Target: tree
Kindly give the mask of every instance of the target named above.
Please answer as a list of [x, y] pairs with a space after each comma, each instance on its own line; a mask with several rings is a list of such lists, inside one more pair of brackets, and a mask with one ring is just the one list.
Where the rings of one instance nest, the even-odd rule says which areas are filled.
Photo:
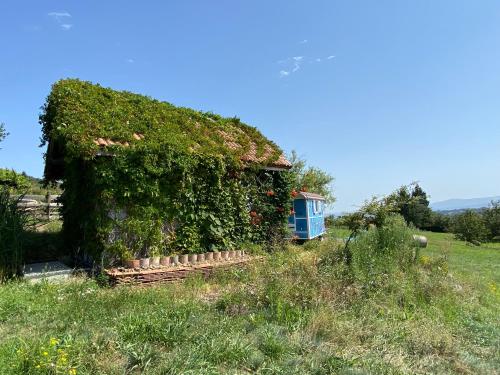
[[500, 240], [500, 201], [492, 201], [489, 207], [483, 213], [483, 219], [487, 230], [487, 234], [488, 240], [494, 241], [495, 240]]
[[455, 235], [457, 239], [469, 242], [476, 245], [480, 245], [487, 237], [487, 229], [480, 214], [472, 210], [468, 210], [463, 213], [456, 215], [453, 219], [452, 228]]
[[429, 207], [429, 201], [425, 192], [419, 185], [418, 183], [413, 183], [407, 186], [403, 186], [394, 193], [397, 204], [399, 208], [399, 212], [408, 224], [413, 224], [415, 227], [420, 228], [427, 226], [430, 224], [432, 210]]
[[307, 191], [316, 193], [325, 197], [326, 203], [330, 204], [335, 202], [332, 185], [334, 178], [329, 174], [319, 168], [308, 166], [305, 160], [299, 157], [295, 151], [292, 152], [289, 158], [292, 164], [291, 172], [294, 174], [294, 189], [298, 191]]
[[5, 129], [5, 127], [4, 123], [0, 123], [0, 142], [1, 142], [5, 139], [8, 134]]

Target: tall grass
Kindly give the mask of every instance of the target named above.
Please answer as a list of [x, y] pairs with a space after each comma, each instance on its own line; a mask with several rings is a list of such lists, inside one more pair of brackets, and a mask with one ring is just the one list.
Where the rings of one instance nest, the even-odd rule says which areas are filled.
[[[390, 249], [372, 249], [378, 254], [396, 251], [400, 236], [399, 224], [395, 222], [394, 227], [383, 232], [369, 231], [353, 243], [360, 249], [353, 249], [353, 270], [346, 270], [341, 258], [333, 256], [342, 252], [343, 243], [328, 239], [322, 242], [311, 242], [304, 246], [289, 246], [285, 252], [277, 252], [249, 265], [246, 269], [218, 273], [206, 282], [196, 278], [183, 283], [146, 288], [99, 288], [93, 280], [79, 280], [59, 285], [45, 284], [31, 285], [15, 282], [0, 287], [0, 366], [2, 374], [54, 374], [52, 363], [59, 366], [61, 374], [74, 369], [80, 374], [334, 374], [359, 374], [494, 373], [498, 368], [498, 292], [482, 280], [483, 287], [469, 284], [448, 274], [436, 239], [431, 241], [432, 250], [414, 260], [405, 255], [390, 266], [368, 261], [367, 272], [355, 253], [364, 250], [360, 243], [381, 244]], [[484, 249], [465, 261], [491, 266], [498, 258], [498, 252]], [[461, 258], [453, 258], [453, 275], [463, 264]], [[67, 355], [66, 363], [61, 358], [58, 349]], [[451, 242], [453, 250], [459, 244], [449, 236]], [[366, 287], [374, 277], [376, 287]]]
[[18, 209], [17, 205], [20, 198], [12, 199], [7, 188], [3, 187], [0, 190], [0, 281], [4, 281], [21, 274], [21, 269], [23, 261], [23, 254], [24, 230], [28, 220], [26, 215]]

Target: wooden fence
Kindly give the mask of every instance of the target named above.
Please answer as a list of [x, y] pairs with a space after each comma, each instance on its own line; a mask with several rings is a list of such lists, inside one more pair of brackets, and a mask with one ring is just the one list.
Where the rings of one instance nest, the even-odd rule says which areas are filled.
[[61, 211], [62, 205], [57, 200], [60, 196], [38, 196], [33, 195], [29, 196], [26, 196], [21, 199], [18, 204], [18, 208], [24, 210], [27, 214], [31, 216], [37, 220], [44, 221], [50, 221], [57, 220], [61, 218]]

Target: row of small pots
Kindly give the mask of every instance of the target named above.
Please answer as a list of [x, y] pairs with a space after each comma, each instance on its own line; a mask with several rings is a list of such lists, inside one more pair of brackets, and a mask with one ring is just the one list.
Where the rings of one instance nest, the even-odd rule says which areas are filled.
[[185, 254], [168, 256], [144, 258], [138, 259], [126, 260], [126, 268], [141, 268], [146, 269], [151, 267], [170, 266], [193, 264], [207, 262], [232, 260], [243, 257], [246, 253], [241, 250], [236, 250], [232, 251], [210, 252], [198, 254]]

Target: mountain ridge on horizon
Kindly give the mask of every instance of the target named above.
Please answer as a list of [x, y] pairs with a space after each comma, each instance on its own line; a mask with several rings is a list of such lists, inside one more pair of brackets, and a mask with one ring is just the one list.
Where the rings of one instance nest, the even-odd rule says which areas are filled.
[[435, 211], [459, 210], [460, 209], [475, 209], [487, 207], [490, 205], [491, 201], [500, 201], [500, 195], [497, 196], [484, 197], [474, 198], [454, 198], [436, 202], [431, 202], [430, 207]]

